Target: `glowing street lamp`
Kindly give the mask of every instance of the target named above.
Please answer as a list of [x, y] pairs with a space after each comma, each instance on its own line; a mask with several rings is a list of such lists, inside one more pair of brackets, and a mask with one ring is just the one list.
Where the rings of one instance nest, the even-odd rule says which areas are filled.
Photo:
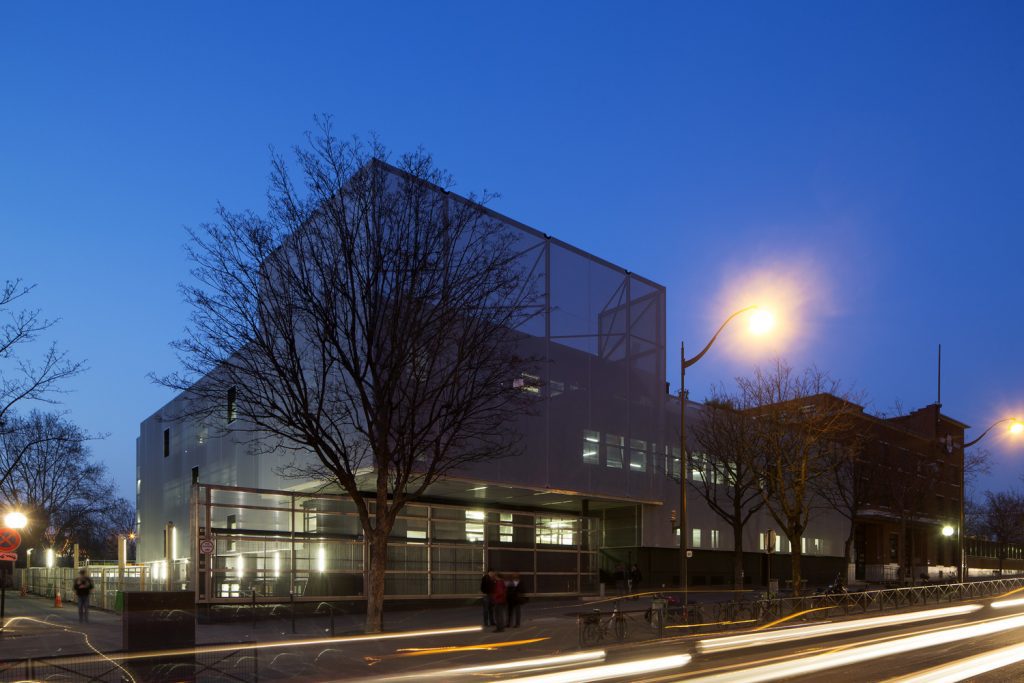
[[942, 528], [941, 532], [944, 537], [951, 537], [954, 532], [953, 526], [947, 525]]
[[688, 545], [687, 532], [687, 455], [685, 411], [686, 407], [685, 376], [686, 369], [699, 361], [709, 350], [725, 327], [734, 319], [747, 312], [751, 312], [748, 323], [749, 331], [756, 336], [764, 336], [775, 328], [775, 316], [770, 310], [754, 305], [737, 310], [727, 317], [704, 348], [690, 359], [686, 359], [684, 342], [680, 343], [680, 467], [680, 511], [679, 522], [680, 544], [680, 576], [684, 597], [688, 590], [687, 563]]
[[4, 526], [13, 529], [22, 529], [27, 526], [28, 520], [25, 514], [19, 511], [13, 511], [6, 513], [3, 519]]

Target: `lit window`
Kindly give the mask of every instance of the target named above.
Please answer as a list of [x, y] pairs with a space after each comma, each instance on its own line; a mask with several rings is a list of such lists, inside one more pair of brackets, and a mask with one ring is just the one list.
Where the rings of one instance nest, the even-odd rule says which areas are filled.
[[692, 531], [692, 540], [691, 547], [696, 548], [701, 548], [701, 529], [695, 527]]
[[624, 437], [611, 434], [606, 434], [606, 463], [607, 467], [621, 469], [623, 465]]
[[707, 462], [706, 455], [702, 453], [693, 453], [690, 458], [691, 478], [694, 481], [704, 482], [706, 480]]
[[642, 440], [635, 439], [631, 439], [630, 444], [630, 459], [629, 466], [632, 471], [641, 472], [646, 472], [647, 463], [647, 442]]
[[501, 523], [508, 523], [499, 525], [499, 541], [503, 543], [511, 543], [513, 540], [513, 527], [511, 524], [513, 520], [513, 516], [512, 513], [500, 513], [499, 518]]
[[591, 430], [583, 430], [583, 440], [582, 459], [585, 464], [591, 464], [595, 465], [599, 464], [599, 449], [600, 437], [599, 432]]
[[529, 394], [540, 395], [540, 378], [535, 375], [527, 373], [522, 373], [521, 377], [513, 380], [513, 387], [521, 389]]
[[485, 512], [476, 510], [466, 510], [465, 517], [467, 521], [465, 525], [466, 540], [470, 542], [483, 542], [484, 538], [484, 526]]
[[574, 545], [574, 530], [575, 522], [573, 519], [537, 517], [536, 522], [536, 541], [538, 544], [561, 545]]
[[720, 546], [720, 532], [716, 529], [712, 529], [709, 533], [709, 547], [713, 549], [718, 549]]
[[669, 452], [669, 447], [666, 445], [666, 456], [667, 460], [666, 469], [670, 476], [678, 479], [680, 475], [680, 449], [677, 447], [672, 447]]
[[427, 536], [427, 532], [424, 530], [418, 530], [409, 529], [407, 532], [407, 538], [414, 540], [425, 540]]

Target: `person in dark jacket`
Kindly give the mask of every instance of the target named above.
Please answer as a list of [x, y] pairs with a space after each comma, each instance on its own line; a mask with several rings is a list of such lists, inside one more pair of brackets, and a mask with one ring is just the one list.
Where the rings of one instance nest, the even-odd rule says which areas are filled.
[[85, 569], [82, 569], [74, 582], [74, 588], [77, 598], [80, 623], [88, 623], [89, 619], [89, 605], [90, 595], [93, 589], [93, 582]]
[[492, 569], [488, 569], [481, 579], [480, 590], [483, 596], [483, 627], [487, 627], [495, 625], [493, 609], [491, 601], [492, 585], [496, 579], [496, 572]]
[[499, 573], [490, 572], [495, 575], [490, 584], [491, 591], [490, 596], [492, 619], [495, 626], [495, 632], [500, 632], [504, 630], [506, 621], [506, 611], [507, 595], [505, 582]]
[[521, 624], [521, 606], [525, 601], [525, 597], [521, 591], [520, 576], [518, 572], [513, 572], [510, 576], [506, 583], [507, 625], [510, 628], [518, 628]]

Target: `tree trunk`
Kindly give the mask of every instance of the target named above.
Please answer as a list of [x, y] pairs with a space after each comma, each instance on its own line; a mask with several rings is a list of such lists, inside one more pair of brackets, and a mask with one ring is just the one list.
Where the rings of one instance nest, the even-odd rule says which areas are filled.
[[791, 566], [792, 572], [791, 576], [793, 585], [793, 597], [799, 596], [801, 592], [801, 543], [802, 535], [798, 535], [790, 539], [791, 547], [790, 551], [791, 557]]
[[733, 524], [733, 533], [734, 541], [733, 558], [734, 586], [736, 590], [744, 590], [744, 583], [743, 569], [744, 563], [743, 542], [742, 535], [743, 529], [742, 525]]
[[385, 575], [387, 560], [387, 545], [388, 533], [376, 528], [372, 535], [367, 537], [370, 543], [368, 578], [368, 585], [366, 589], [367, 605], [365, 628], [365, 633], [377, 633], [383, 631], [383, 613], [385, 589]]

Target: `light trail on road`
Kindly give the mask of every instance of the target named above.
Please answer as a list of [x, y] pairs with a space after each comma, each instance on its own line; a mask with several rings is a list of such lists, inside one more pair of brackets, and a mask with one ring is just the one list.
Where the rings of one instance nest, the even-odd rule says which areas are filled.
[[632, 679], [640, 675], [682, 667], [691, 661], [691, 655], [683, 654], [643, 659], [559, 672], [549, 673], [527, 677], [504, 680], [504, 683], [586, 683], [623, 677], [628, 676]]
[[702, 653], [722, 652], [819, 637], [874, 629], [968, 614], [982, 609], [982, 605], [973, 604], [909, 613], [867, 618], [848, 621], [791, 628], [774, 631], [760, 632], [702, 640], [697, 643], [697, 650]]
[[1015, 645], [958, 660], [953, 662], [928, 669], [922, 672], [907, 676], [890, 679], [887, 683], [954, 683], [1023, 661], [1024, 661], [1024, 645]]
[[688, 678], [689, 683], [760, 683], [810, 674], [902, 653], [973, 638], [981, 637], [1024, 627], [1024, 615], [992, 619], [969, 625], [950, 627], [916, 635], [895, 638], [875, 644], [854, 646], [842, 651], [836, 651], [789, 660], [767, 665], [761, 664], [745, 669]]

